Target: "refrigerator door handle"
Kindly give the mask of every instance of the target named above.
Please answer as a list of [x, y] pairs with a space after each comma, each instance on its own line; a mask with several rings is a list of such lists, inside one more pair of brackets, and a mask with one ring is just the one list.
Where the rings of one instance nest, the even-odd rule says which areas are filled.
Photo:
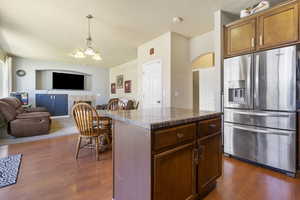
[[250, 56], [250, 65], [247, 69], [247, 94], [245, 94], [247, 103], [248, 105], [252, 105], [251, 107], [253, 107], [253, 99], [252, 96], [253, 96], [252, 91], [253, 91], [252, 86], [253, 77], [252, 73], [253, 69], [252, 71], [253, 65], [253, 58], [254, 57]]
[[258, 105], [259, 107], [259, 69], [260, 59], [260, 55], [256, 54], [255, 57], [255, 65], [254, 69], [255, 73], [254, 82], [254, 107], [255, 109]]
[[235, 125], [230, 125], [231, 127], [235, 129], [239, 129], [241, 130], [253, 132], [267, 134], [279, 135], [288, 136], [294, 135], [294, 132], [292, 131], [277, 130], [273, 130], [272, 128], [272, 131], [268, 129], [258, 128], [260, 129], [256, 128], [246, 127]]
[[252, 112], [240, 111], [234, 111], [235, 114], [251, 115], [255, 116], [259, 116], [272, 117], [289, 117], [292, 115], [288, 114], [277, 114], [263, 113], [259, 113], [255, 112], [257, 113]]

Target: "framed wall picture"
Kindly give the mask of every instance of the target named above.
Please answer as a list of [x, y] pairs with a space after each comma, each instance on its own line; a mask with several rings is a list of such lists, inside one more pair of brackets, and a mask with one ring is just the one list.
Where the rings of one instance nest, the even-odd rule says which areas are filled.
[[111, 83], [111, 94], [116, 94], [116, 83]]
[[122, 89], [123, 87], [124, 80], [124, 76], [122, 75], [118, 75], [117, 78], [116, 82], [117, 80], [117, 89]]
[[129, 80], [125, 81], [125, 85], [124, 83], [125, 87], [125, 93], [131, 93], [131, 80]]

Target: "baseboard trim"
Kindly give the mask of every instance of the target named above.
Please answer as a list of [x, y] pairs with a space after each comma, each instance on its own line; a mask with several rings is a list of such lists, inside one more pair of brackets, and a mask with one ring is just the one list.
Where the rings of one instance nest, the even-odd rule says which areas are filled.
[[67, 118], [71, 117], [69, 116], [71, 115], [66, 115], [62, 116], [52, 116], [49, 118], [54, 119]]

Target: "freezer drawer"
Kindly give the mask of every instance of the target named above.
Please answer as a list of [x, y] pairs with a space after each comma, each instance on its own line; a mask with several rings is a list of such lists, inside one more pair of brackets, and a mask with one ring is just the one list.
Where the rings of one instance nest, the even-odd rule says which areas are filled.
[[252, 126], [239, 125], [228, 123], [224, 123], [224, 152], [241, 158], [249, 160], [272, 167], [282, 170], [295, 173], [296, 171], [296, 131], [287, 131], [272, 129], [263, 128], [259, 128]]
[[224, 112], [224, 121], [227, 122], [249, 125], [278, 129], [292, 130], [296, 130], [296, 113], [290, 112], [273, 112], [265, 111], [245, 110], [229, 109], [225, 109]]

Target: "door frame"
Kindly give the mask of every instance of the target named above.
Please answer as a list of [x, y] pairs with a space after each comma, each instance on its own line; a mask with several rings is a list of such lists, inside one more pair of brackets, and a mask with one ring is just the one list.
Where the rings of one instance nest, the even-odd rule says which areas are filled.
[[162, 60], [160, 59], [156, 59], [154, 60], [148, 61], [142, 64], [142, 108], [144, 105], [144, 86], [143, 88], [144, 84], [144, 67], [147, 65], [149, 65], [157, 62], [160, 63], [161, 80], [161, 87], [162, 85], [161, 94], [161, 106], [163, 107], [165, 104], [165, 93], [163, 87], [163, 75], [162, 64]]

